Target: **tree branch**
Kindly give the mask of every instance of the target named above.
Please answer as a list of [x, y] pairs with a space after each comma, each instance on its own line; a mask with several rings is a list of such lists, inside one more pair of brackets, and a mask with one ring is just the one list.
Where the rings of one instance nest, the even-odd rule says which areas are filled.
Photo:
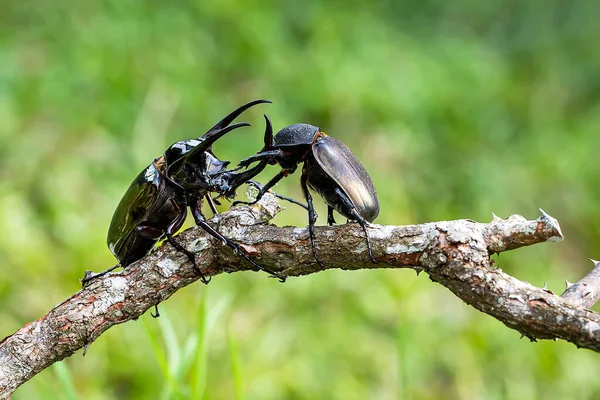
[[563, 298], [570, 303], [581, 307], [588, 308], [594, 305], [600, 297], [600, 262], [595, 260], [590, 259], [594, 265], [594, 269], [591, 271], [583, 278], [575, 284], [566, 281], [567, 289], [562, 295]]
[[[585, 348], [600, 351], [600, 315], [579, 306], [588, 306], [596, 287], [596, 280], [586, 280], [582, 296], [588, 299], [587, 303], [577, 302], [565, 293], [565, 298], [518, 280], [493, 267], [490, 255], [542, 242], [563, 240], [557, 221], [542, 211], [542, 216], [533, 222], [516, 215], [502, 220], [496, 217], [489, 225], [468, 220], [448, 221], [408, 226], [370, 226], [369, 231], [377, 264], [370, 263], [362, 230], [357, 224], [350, 224], [317, 228], [317, 252], [327, 268], [353, 269], [372, 268], [412, 268], [418, 272], [425, 270], [435, 282], [442, 284], [468, 304], [494, 317], [532, 339], [563, 339]], [[30, 323], [0, 342], [0, 398], [6, 398], [19, 386], [50, 365], [89, 345], [105, 331], [115, 325], [137, 318], [154, 305], [166, 300], [179, 289], [199, 279], [187, 259], [166, 243], [152, 254], [119, 272], [98, 279], [57, 306], [39, 320]], [[212, 219], [210, 223], [224, 235], [236, 241], [262, 265], [288, 276], [305, 275], [321, 271], [314, 260], [306, 228], [280, 227], [267, 224], [280, 210], [277, 199], [268, 193], [257, 206], [235, 208]], [[199, 228], [191, 228], [177, 237], [181, 244], [196, 254], [199, 267], [208, 275], [250, 269], [248, 264]]]

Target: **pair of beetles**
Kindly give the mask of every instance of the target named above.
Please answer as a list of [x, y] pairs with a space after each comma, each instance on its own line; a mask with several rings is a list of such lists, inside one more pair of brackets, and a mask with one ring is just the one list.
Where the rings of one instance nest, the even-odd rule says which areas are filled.
[[[372, 180], [357, 158], [344, 143], [322, 132], [318, 127], [306, 124], [295, 124], [282, 129], [274, 137], [270, 119], [264, 114], [266, 125], [263, 150], [239, 163], [238, 167], [232, 170], [226, 169], [231, 162], [221, 160], [213, 154], [212, 145], [231, 130], [251, 125], [247, 123], [230, 124], [244, 111], [258, 104], [271, 102], [267, 100], [254, 100], [234, 110], [198, 139], [178, 141], [169, 147], [162, 156], [156, 159], [136, 177], [121, 200], [113, 216], [107, 238], [108, 245], [120, 264], [102, 273], [87, 276], [82, 280], [84, 284], [119, 267], [126, 267], [149, 253], [158, 241], [166, 238], [176, 249], [187, 256], [204, 283], [210, 282], [196, 265], [194, 255], [177, 242], [173, 236], [183, 225], [189, 207], [197, 225], [222, 242], [257, 268], [285, 282], [285, 277], [258, 264], [247, 255], [238, 244], [223, 236], [208, 223], [201, 210], [202, 201], [207, 201], [213, 213], [217, 213], [215, 204], [221, 196], [233, 200], [238, 188], [245, 183], [255, 184], [261, 190], [253, 202], [236, 201], [232, 204], [254, 204], [282, 178], [295, 172], [299, 164], [303, 163], [301, 186], [307, 205], [278, 195], [299, 205], [308, 210], [310, 242], [315, 260], [322, 266], [315, 248], [315, 223], [317, 218], [309, 188], [319, 194], [328, 206], [328, 225], [335, 224], [333, 210], [350, 220], [357, 221], [364, 231], [370, 258], [375, 263], [366, 227], [379, 214], [379, 203]], [[252, 179], [268, 165], [279, 164], [282, 170], [263, 186]]]

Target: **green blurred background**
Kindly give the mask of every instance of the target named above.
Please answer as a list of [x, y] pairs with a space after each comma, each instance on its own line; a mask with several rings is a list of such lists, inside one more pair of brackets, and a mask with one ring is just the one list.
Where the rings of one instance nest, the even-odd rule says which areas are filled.
[[[228, 135], [215, 146], [218, 156], [236, 162], [260, 149], [263, 129], [262, 112], [270, 114], [276, 130], [295, 122], [313, 123], [350, 146], [372, 175], [383, 207], [377, 223], [398, 225], [461, 218], [489, 221], [493, 213], [505, 217], [515, 212], [535, 220], [539, 206], [559, 220], [567, 240], [502, 254], [498, 265], [518, 278], [562, 293], [565, 278], [575, 282], [593, 266], [585, 257], [600, 258], [597, 244], [600, 237], [600, 177], [596, 155], [600, 145], [600, 24], [600, 3], [591, 1], [377, 1], [102, 1], [24, 0], [2, 4], [0, 17], [0, 227], [3, 233], [0, 250], [4, 273], [0, 277], [0, 336], [8, 335], [78, 290], [78, 280], [86, 269], [100, 271], [115, 263], [104, 241], [113, 210], [132, 179], [173, 141], [196, 137], [234, 108], [254, 98], [269, 98], [275, 104], [256, 107], [241, 118], [255, 125]], [[563, 342], [530, 343], [495, 320], [468, 307], [442, 287], [407, 269], [351, 272], [329, 271], [280, 284], [263, 274], [249, 272], [218, 276], [207, 287], [199, 283], [183, 289], [161, 306], [162, 317], [154, 321], [149, 315], [110, 330], [93, 343], [85, 359], [79, 353], [41, 373], [15, 393], [14, 399], [399, 399], [594, 399], [600, 397], [600, 356]], [[307, 217], [298, 207], [288, 207], [274, 223], [305, 226]], [[277, 185], [278, 192], [299, 198], [299, 174]], [[259, 178], [264, 182], [278, 170], [271, 166]], [[326, 223], [326, 211], [319, 199], [320, 224]]]

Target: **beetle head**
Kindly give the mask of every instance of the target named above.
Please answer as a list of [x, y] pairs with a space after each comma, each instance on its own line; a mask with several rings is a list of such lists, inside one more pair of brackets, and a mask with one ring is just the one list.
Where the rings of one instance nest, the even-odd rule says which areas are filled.
[[283, 128], [275, 135], [274, 140], [275, 147], [282, 152], [280, 154], [268, 160], [269, 165], [277, 163], [284, 169], [293, 172], [299, 163], [303, 162], [305, 155], [313, 143], [315, 136], [320, 132], [320, 128], [307, 124], [299, 123]]

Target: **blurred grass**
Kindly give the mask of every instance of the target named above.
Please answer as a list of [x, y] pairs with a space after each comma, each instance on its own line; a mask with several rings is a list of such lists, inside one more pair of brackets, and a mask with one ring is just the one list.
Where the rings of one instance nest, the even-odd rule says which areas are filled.
[[71, 400], [77, 400], [76, 391], [71, 372], [64, 362], [58, 362], [54, 364], [51, 367], [55, 372], [58, 380], [60, 384], [61, 391], [66, 399]]
[[[254, 98], [270, 98], [275, 104], [258, 107], [242, 117], [256, 126], [235, 132], [217, 143], [217, 155], [235, 162], [261, 149], [262, 113], [268, 113], [277, 129], [299, 121], [316, 124], [354, 149], [376, 183], [382, 206], [378, 224], [405, 224], [459, 218], [490, 221], [492, 212], [504, 217], [516, 212], [535, 219], [540, 206], [560, 221], [567, 241], [503, 254], [497, 263], [519, 278], [561, 293], [564, 279], [577, 280], [592, 266], [584, 258], [598, 258], [600, 178], [595, 154], [600, 145], [600, 107], [598, 3], [578, 1], [481, 2], [389, 1], [376, 2], [206, 1], [173, 2], [114, 0], [84, 2], [32, 0], [4, 4], [0, 18], [0, 226], [5, 233], [0, 250], [6, 273], [0, 278], [0, 312], [4, 334], [9, 334], [74, 292], [85, 269], [102, 270], [115, 263], [104, 242], [114, 207], [135, 175], [174, 141], [198, 136], [230, 110]], [[48, 398], [127, 399], [168, 398], [326, 399], [551, 398], [594, 399], [600, 395], [597, 355], [560, 342], [529, 344], [499, 323], [465, 306], [446, 290], [408, 271], [326, 272], [280, 285], [257, 273], [215, 277], [209, 288], [194, 284], [160, 306], [163, 317], [115, 327], [94, 343], [85, 359], [77, 355], [42, 373], [16, 392], [14, 399]], [[306, 225], [306, 214], [291, 206], [276, 219], [277, 224]], [[276, 186], [284, 194], [301, 198], [297, 175]], [[259, 177], [264, 182], [278, 170], [272, 166]], [[327, 209], [318, 201], [321, 225]]]

